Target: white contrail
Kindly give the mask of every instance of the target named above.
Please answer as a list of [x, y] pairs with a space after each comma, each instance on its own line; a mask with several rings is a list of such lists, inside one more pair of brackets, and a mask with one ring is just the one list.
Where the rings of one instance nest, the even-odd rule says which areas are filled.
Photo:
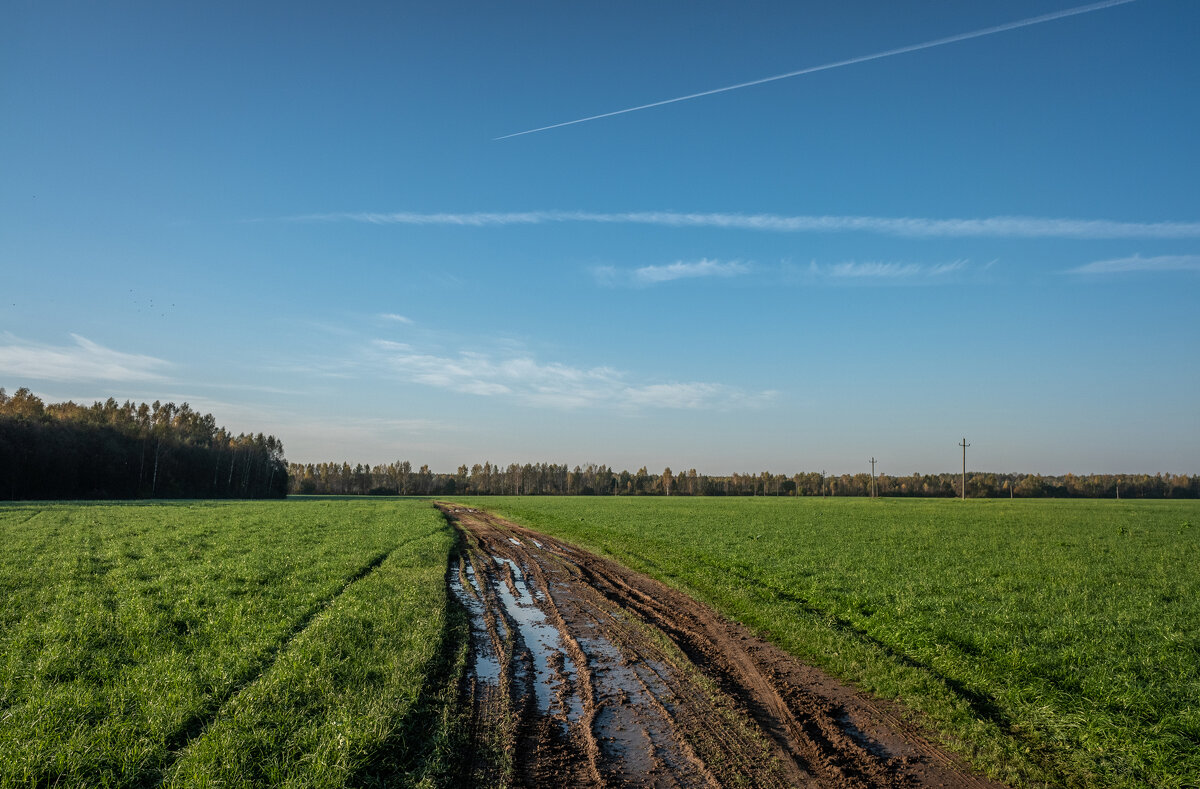
[[816, 66], [768, 77], [650, 103], [504, 135], [492, 139], [501, 140], [666, 105], [827, 70], [917, 51], [1012, 30], [1134, 2], [1136, 0], [1104, 0], [1099, 2], [956, 35], [867, 55]]

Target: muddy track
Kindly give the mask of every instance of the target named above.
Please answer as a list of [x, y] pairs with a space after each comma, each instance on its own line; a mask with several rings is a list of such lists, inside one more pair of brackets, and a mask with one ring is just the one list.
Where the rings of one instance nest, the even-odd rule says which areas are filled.
[[451, 593], [467, 608], [471, 625], [472, 661], [465, 691], [472, 710], [471, 746], [466, 771], [469, 785], [716, 787], [730, 786], [897, 787], [998, 787], [968, 772], [957, 760], [929, 744], [887, 708], [766, 643], [684, 594], [610, 561], [477, 510], [444, 504], [438, 506], [463, 535], [465, 548], [449, 569]]

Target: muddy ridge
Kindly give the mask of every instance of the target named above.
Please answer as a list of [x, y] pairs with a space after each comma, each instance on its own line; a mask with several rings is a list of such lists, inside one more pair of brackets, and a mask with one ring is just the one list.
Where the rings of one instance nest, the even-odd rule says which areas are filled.
[[472, 711], [467, 784], [480, 786], [509, 783], [529, 787], [790, 787], [999, 787], [970, 773], [958, 760], [931, 745], [881, 704], [795, 659], [680, 592], [608, 560], [474, 509], [439, 503], [439, 508], [463, 534], [465, 549], [447, 573], [451, 592], [470, 614], [472, 660], [464, 691]]

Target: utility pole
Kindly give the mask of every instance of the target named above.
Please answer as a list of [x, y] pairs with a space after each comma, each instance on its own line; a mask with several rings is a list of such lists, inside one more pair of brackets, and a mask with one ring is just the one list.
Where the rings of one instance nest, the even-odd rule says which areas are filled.
[[964, 437], [959, 445], [963, 450], [962, 482], [962, 498], [965, 502], [966, 496], [966, 463], [965, 459], [966, 455], [966, 448], [970, 446]]
[[870, 460], [871, 466], [871, 497], [873, 498], [877, 497], [875, 477], [875, 469], [876, 459], [872, 457]]

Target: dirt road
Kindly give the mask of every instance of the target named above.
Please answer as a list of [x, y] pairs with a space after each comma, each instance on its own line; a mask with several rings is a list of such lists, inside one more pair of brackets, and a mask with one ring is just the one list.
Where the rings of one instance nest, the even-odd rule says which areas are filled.
[[466, 548], [449, 573], [451, 591], [470, 613], [473, 660], [467, 689], [473, 708], [470, 783], [495, 786], [508, 776], [518, 786], [788, 787], [997, 787], [965, 771], [957, 761], [929, 744], [880, 704], [793, 658], [681, 593], [605, 559], [473, 509], [440, 504], [448, 519], [462, 531]]

